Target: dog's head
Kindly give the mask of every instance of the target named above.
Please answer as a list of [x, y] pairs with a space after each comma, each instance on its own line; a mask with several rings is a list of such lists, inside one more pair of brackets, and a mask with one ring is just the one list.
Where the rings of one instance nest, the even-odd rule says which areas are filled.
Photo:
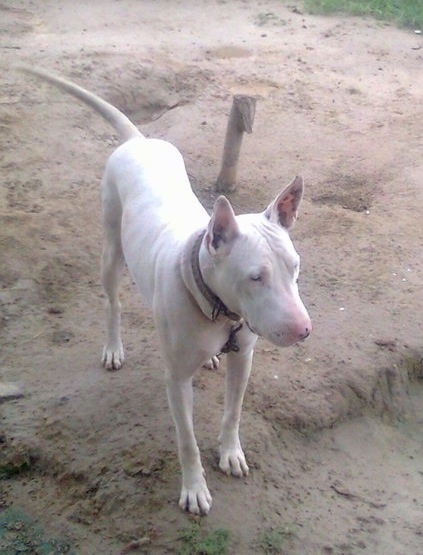
[[208, 285], [221, 299], [230, 310], [242, 316], [252, 331], [279, 346], [288, 346], [306, 338], [312, 329], [311, 321], [298, 292], [299, 259], [289, 235], [289, 231], [294, 225], [303, 192], [303, 179], [297, 176], [274, 200], [263, 213], [235, 216], [231, 205], [225, 197], [219, 197], [216, 201], [204, 241], [208, 256], [203, 267], [204, 278]]

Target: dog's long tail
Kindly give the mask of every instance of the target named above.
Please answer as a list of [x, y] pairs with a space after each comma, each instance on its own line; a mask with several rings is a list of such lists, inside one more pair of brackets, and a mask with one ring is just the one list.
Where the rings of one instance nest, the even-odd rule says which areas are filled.
[[121, 111], [96, 95], [69, 81], [44, 70], [37, 68], [30, 67], [22, 65], [17, 65], [16, 68], [20, 71], [37, 76], [64, 91], [74, 96], [84, 102], [95, 110], [113, 126], [118, 133], [123, 142], [135, 137], [143, 137], [142, 133], [136, 127]]

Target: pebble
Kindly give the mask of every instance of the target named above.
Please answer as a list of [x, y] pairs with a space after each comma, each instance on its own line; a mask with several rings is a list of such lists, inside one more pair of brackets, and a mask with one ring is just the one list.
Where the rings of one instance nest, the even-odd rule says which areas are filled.
[[22, 386], [16, 382], [0, 382], [0, 402], [8, 400], [20, 398], [24, 395]]

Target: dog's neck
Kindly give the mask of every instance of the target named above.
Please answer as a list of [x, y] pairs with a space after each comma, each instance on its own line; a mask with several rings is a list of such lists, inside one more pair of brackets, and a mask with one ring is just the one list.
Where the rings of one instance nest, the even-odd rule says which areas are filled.
[[204, 281], [200, 266], [199, 254], [206, 230], [193, 234], [188, 241], [181, 260], [181, 273], [186, 286], [195, 300], [200, 309], [210, 320], [214, 321], [221, 315], [233, 321], [238, 321], [242, 318], [237, 314], [229, 310], [223, 302], [210, 288]]

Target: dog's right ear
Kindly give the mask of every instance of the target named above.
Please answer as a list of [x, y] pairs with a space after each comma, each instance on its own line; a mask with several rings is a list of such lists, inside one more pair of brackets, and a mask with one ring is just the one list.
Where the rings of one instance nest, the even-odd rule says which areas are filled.
[[230, 203], [225, 196], [219, 196], [216, 200], [205, 238], [207, 247], [211, 255], [213, 256], [226, 247], [230, 245], [233, 240], [240, 234], [239, 226], [236, 220], [234, 212]]

